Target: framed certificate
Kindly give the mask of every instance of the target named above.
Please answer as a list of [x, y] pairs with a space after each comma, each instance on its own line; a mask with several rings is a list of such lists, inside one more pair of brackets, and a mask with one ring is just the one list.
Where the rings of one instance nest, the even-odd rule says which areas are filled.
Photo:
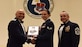
[[30, 26], [29, 25], [28, 30], [27, 36], [29, 37], [36, 36], [36, 38], [39, 33], [39, 26]]

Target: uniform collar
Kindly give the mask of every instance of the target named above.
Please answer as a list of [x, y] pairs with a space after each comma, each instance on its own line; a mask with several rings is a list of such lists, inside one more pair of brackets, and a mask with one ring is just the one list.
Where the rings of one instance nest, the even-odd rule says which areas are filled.
[[49, 17], [44, 23], [48, 21], [50, 21]]
[[25, 22], [16, 18], [15, 19], [21, 23], [23, 23]]
[[68, 21], [66, 22], [60, 25], [66, 25], [71, 21]]
[[19, 20], [20, 23], [24, 23], [24, 21]]

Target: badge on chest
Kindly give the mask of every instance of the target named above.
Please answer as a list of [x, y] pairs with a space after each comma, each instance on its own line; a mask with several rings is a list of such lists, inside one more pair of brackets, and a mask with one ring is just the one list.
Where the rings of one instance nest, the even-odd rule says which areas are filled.
[[46, 24], [45, 24], [41, 26], [41, 28], [45, 28], [46, 26]]
[[70, 26], [66, 26], [68, 27], [65, 27], [65, 32], [70, 32]]

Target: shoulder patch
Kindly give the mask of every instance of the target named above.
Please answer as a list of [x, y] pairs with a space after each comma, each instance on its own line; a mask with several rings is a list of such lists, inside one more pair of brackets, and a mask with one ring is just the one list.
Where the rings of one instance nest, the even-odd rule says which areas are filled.
[[79, 27], [76, 27], [75, 29], [75, 33], [76, 35], [80, 35], [80, 31]]

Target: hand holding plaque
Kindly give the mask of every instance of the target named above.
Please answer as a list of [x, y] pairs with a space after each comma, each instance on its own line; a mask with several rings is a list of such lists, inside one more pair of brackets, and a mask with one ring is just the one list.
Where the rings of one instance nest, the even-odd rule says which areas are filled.
[[35, 36], [36, 38], [39, 33], [39, 26], [29, 26], [28, 29], [27, 38], [30, 39], [34, 39]]

